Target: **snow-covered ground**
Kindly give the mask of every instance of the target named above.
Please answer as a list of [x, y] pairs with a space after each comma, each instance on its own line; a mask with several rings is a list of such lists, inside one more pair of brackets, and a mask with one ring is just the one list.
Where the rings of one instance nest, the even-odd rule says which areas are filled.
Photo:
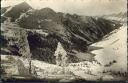
[[85, 62], [73, 63], [69, 64], [68, 69], [69, 67], [69, 70], [73, 72], [76, 76], [80, 76], [82, 78], [89, 80], [96, 80], [101, 78], [102, 77], [102, 73], [103, 69], [102, 66], [101, 66], [95, 62], [83, 61]]
[[[58, 79], [62, 79], [66, 77], [69, 77], [69, 80], [72, 76], [72, 75], [70, 71], [69, 72], [68, 68], [63, 68], [63, 67], [52, 64], [47, 63], [43, 61], [35, 60], [31, 60], [31, 67], [32, 75], [36, 75], [37, 78], [47, 78]], [[28, 75], [29, 71], [28, 71], [30, 67], [29, 64], [30, 66], [28, 59], [21, 57], [10, 55], [1, 55], [1, 60], [2, 60], [1, 62], [2, 66], [7, 74], [8, 75], [13, 75], [11, 76], [16, 75], [23, 76]]]
[[[110, 71], [119, 72], [119, 71], [123, 73], [127, 71], [127, 27], [125, 23], [123, 26], [118, 29], [115, 30], [108, 35], [105, 36], [102, 41], [92, 44], [91, 46], [99, 47], [103, 47], [103, 49], [95, 50], [91, 52], [95, 54], [96, 54], [95, 58], [99, 63], [100, 61], [101, 65], [97, 64], [95, 61], [91, 62], [85, 61], [77, 63], [73, 63], [69, 64], [68, 68], [76, 75], [88, 80], [96, 80], [101, 78], [105, 80], [107, 80], [116, 79], [110, 74], [109, 76], [109, 73], [105, 74], [104, 75], [103, 71]], [[109, 64], [111, 64], [109, 63], [115, 61], [117, 61], [109, 66], [105, 66]]]
[[103, 65], [110, 64], [108, 63], [114, 60], [118, 62], [109, 67], [106, 67], [105, 70], [120, 71], [122, 72], [127, 71], [127, 27], [128, 26], [124, 25], [123, 26], [116, 30], [112, 32], [113, 33], [101, 41], [94, 44], [91, 46], [97, 46], [105, 48], [103, 49], [92, 51], [92, 53], [96, 54], [95, 58]]

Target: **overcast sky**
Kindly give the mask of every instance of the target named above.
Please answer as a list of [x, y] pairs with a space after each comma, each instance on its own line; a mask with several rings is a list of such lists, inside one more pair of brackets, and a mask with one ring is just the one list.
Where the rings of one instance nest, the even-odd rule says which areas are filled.
[[37, 9], [43, 8], [45, 7], [49, 7], [58, 12], [62, 12], [74, 14], [74, 13], [82, 15], [100, 15], [114, 13], [125, 12], [127, 9], [126, 10], [127, 6], [127, 0], [4, 0], [1, 2], [1, 6], [3, 7], [13, 5], [15, 5], [24, 1], [25, 1], [34, 8]]

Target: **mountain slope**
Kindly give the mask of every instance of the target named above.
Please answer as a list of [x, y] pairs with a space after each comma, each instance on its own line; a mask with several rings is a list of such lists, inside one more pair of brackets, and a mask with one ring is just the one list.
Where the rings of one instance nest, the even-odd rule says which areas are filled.
[[9, 7], [1, 7], [1, 15], [5, 13], [7, 10], [7, 9], [11, 7], [12, 6], [7, 6]]
[[126, 43], [127, 39], [127, 26], [123, 26], [118, 29], [113, 31], [114, 32], [110, 35], [105, 37], [102, 41], [92, 44], [92, 46], [99, 46], [104, 48], [104, 49], [92, 51], [92, 53], [96, 54], [96, 57], [95, 58], [101, 63], [103, 64], [101, 65], [105, 65], [108, 64], [114, 60], [117, 62], [112, 65], [111, 63], [112, 66], [105, 69], [106, 70], [115, 71], [119, 71], [123, 73], [123, 72], [127, 71], [127, 41]]
[[[22, 17], [18, 19], [17, 23], [22, 27], [28, 29], [42, 29], [46, 31], [47, 33], [51, 33], [55, 34], [63, 39], [63, 38], [71, 42], [75, 47], [75, 44], [77, 48], [80, 47], [81, 51], [84, 51], [86, 50], [86, 46], [100, 40], [103, 36], [107, 34], [113, 30], [121, 26], [118, 22], [114, 21], [110, 21], [102, 18], [98, 18], [90, 17], [82, 18], [82, 17], [78, 15], [74, 15], [59, 13], [54, 12], [52, 9], [48, 8], [43, 8], [45, 9], [37, 10], [33, 10], [25, 13]], [[65, 41], [64, 39], [63, 41]], [[83, 47], [83, 50], [82, 49]]]
[[[8, 17], [7, 18], [11, 17], [12, 19], [12, 21], [14, 21], [16, 25], [15, 24], [14, 26], [12, 22], [8, 23], [3, 23], [4, 27], [8, 28], [6, 27], [12, 28], [12, 33], [13, 31], [13, 27], [18, 26], [17, 29], [19, 28], [20, 29], [13, 33], [17, 33], [15, 35], [15, 36], [10, 39], [11, 40], [15, 40], [16, 43], [18, 41], [14, 39], [17, 38], [18, 35], [17, 35], [21, 28], [21, 34], [23, 30], [26, 34], [25, 38], [28, 38], [24, 40], [23, 41], [28, 42], [30, 49], [31, 54], [32, 52], [32, 58], [52, 63], [55, 63], [55, 60], [54, 53], [57, 47], [57, 43], [60, 42], [67, 53], [69, 58], [69, 62], [76, 62], [84, 60], [87, 60], [86, 57], [91, 56], [91, 57], [95, 54], [91, 54], [88, 50], [89, 45], [99, 41], [107, 34], [123, 25], [116, 21], [110, 21], [103, 18], [91, 17], [85, 17], [74, 14], [75, 15], [61, 13], [61, 12], [58, 13], [53, 10], [49, 8], [44, 8], [39, 10], [33, 9], [26, 3], [25, 2], [10, 8], [10, 10], [5, 12], [4, 16]], [[47, 33], [49, 35], [45, 36], [43, 35], [43, 33]], [[36, 32], [37, 30], [41, 31], [42, 34]], [[19, 39], [21, 38], [21, 42], [22, 40], [22, 34]], [[8, 36], [10, 36], [11, 35], [6, 35], [8, 40]], [[14, 41], [9, 41], [12, 43], [14, 43]], [[13, 25], [11, 26], [8, 24], [12, 24]], [[81, 57], [80, 54], [83, 54]], [[16, 52], [18, 51], [14, 49]], [[7, 31], [3, 32], [6, 33], [6, 32]]]
[[21, 13], [24, 13], [30, 9], [32, 9], [31, 5], [30, 7], [26, 2], [22, 2], [24, 3], [21, 3], [17, 5], [10, 7], [3, 13], [3, 16], [7, 17], [11, 17], [11, 21], [13, 22], [18, 18], [20, 17]]

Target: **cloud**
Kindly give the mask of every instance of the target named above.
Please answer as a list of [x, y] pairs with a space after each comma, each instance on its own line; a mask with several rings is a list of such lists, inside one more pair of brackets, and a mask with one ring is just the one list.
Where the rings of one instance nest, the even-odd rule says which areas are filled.
[[4, 1], [2, 5], [4, 6], [9, 5], [14, 5], [19, 3], [23, 1], [25, 1], [29, 3], [32, 7], [38, 9], [46, 7], [49, 7], [58, 12], [72, 13], [70, 14], [76, 13], [82, 15], [100, 15], [114, 13], [122, 12], [123, 10], [123, 12], [127, 10], [127, 0], [12, 0], [14, 1], [10, 0], [5, 0], [7, 1]]

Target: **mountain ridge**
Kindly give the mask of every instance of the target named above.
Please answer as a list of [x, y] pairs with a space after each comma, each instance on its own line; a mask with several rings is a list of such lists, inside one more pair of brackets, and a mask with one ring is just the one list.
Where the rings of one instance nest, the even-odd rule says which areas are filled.
[[[87, 16], [83, 18], [83, 17], [76, 14], [65, 14], [60, 12], [56, 12], [50, 8], [44, 8], [39, 10], [33, 9], [32, 8], [32, 7], [25, 3], [21, 4], [15, 6], [13, 10], [11, 10], [4, 15], [7, 17], [11, 17], [14, 19], [10, 21], [11, 23], [14, 22], [20, 27], [18, 27], [19, 29], [22, 28], [24, 32], [26, 29], [30, 29], [32, 31], [27, 32], [27, 40], [22, 40], [24, 41], [28, 41], [30, 48], [30, 52], [32, 53], [32, 57], [37, 58], [35, 59], [44, 60], [52, 63], [56, 62], [55, 61], [51, 59], [55, 59], [54, 54], [54, 52], [57, 46], [57, 42], [60, 42], [63, 46], [65, 50], [70, 54], [67, 55], [71, 58], [69, 59], [75, 58], [74, 62], [78, 61], [76, 55], [79, 55], [71, 52], [74, 50], [78, 52], [84, 52], [82, 53], [88, 52], [88, 49], [89, 45], [90, 45], [101, 40], [105, 35], [109, 33], [115, 29], [120, 28], [118, 27], [123, 26], [119, 23], [120, 22], [107, 20], [103, 18], [93, 17]], [[49, 34], [45, 37], [40, 34], [36, 33], [37, 32], [33, 32], [32, 33], [33, 29], [40, 30], [42, 30]], [[19, 11], [16, 11], [19, 7], [24, 5], [24, 4], [28, 6], [26, 7], [20, 8]], [[16, 16], [15, 18], [15, 14], [17, 14]], [[26, 9], [25, 10], [25, 11], [22, 10]], [[73, 60], [71, 60], [72, 63]]]

